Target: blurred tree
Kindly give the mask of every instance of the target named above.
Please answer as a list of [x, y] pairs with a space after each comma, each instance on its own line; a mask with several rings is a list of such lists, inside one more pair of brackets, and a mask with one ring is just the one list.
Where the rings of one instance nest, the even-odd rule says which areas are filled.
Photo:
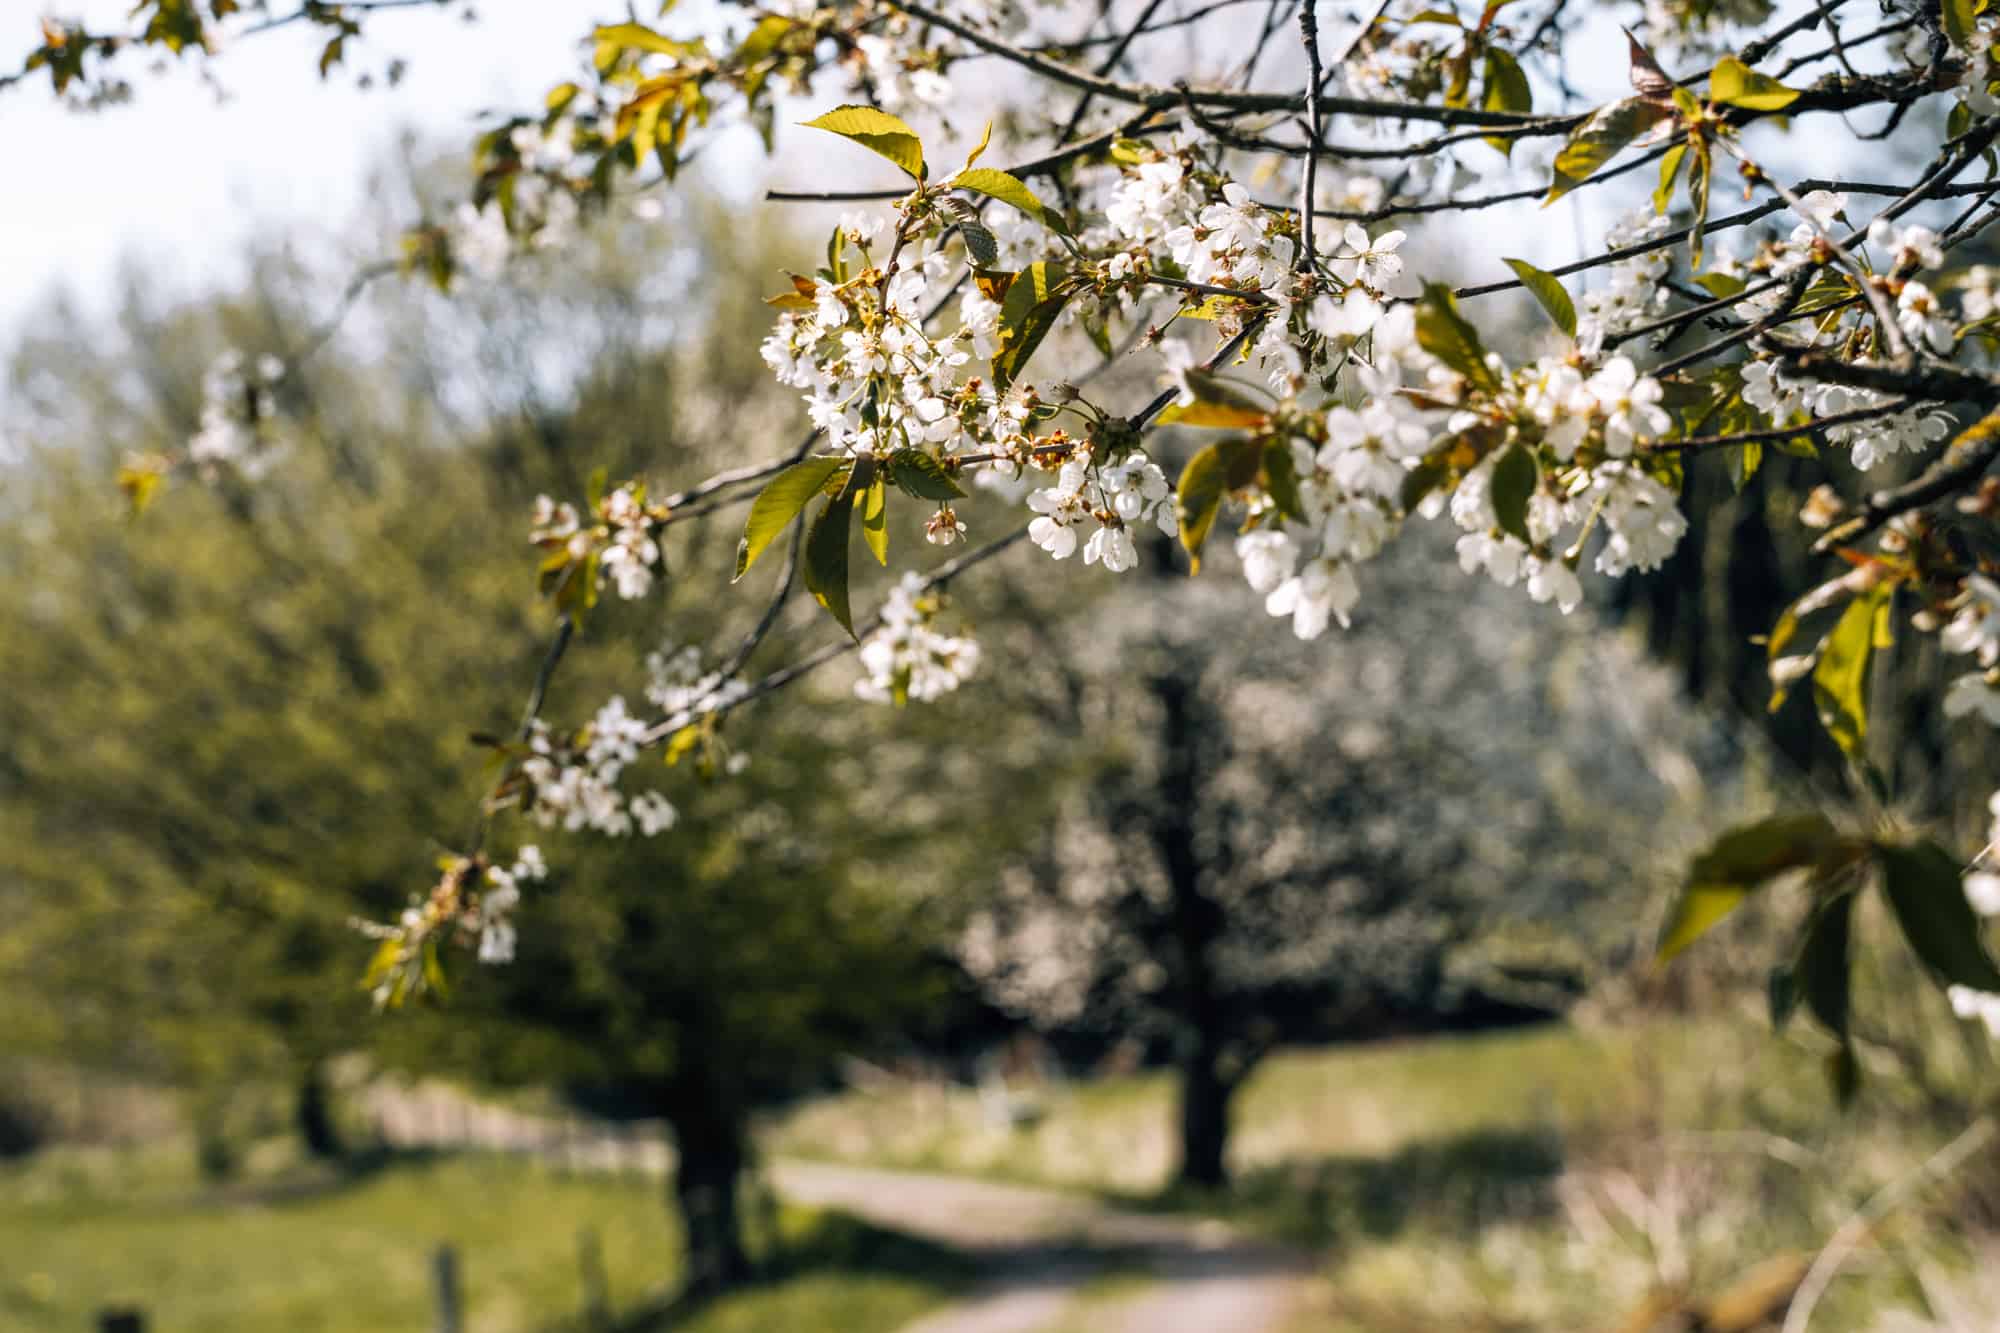
[[[833, 1058], [923, 1014], [948, 956], [928, 908], [895, 885], [903, 834], [870, 807], [893, 797], [881, 774], [830, 784], [826, 745], [882, 716], [866, 709], [817, 740], [794, 739], [709, 789], [684, 764], [653, 769], [699, 834], [564, 848], [563, 885], [525, 907], [521, 966], [458, 979], [462, 1009], [445, 1022], [376, 1020], [355, 981], [368, 952], [351, 919], [394, 917], [411, 898], [410, 846], [462, 847], [483, 787], [468, 729], [512, 730], [552, 612], [534, 603], [524, 516], [536, 492], [578, 485], [577, 448], [621, 466], [721, 448], [724, 428], [789, 430], [750, 349], [686, 336], [757, 301], [768, 234], [689, 206], [664, 228], [607, 231], [591, 264], [516, 276], [445, 302], [410, 288], [372, 306], [352, 345], [335, 343], [286, 384], [285, 464], [250, 490], [223, 477], [125, 523], [103, 479], [112, 457], [188, 436], [200, 406], [173, 392], [218, 344], [288, 354], [310, 327], [311, 273], [267, 254], [246, 297], [170, 309], [135, 282], [115, 330], [50, 319], [13, 361], [9, 434], [34, 446], [9, 468], [0, 532], [0, 672], [36, 686], [0, 698], [0, 906], [11, 924], [0, 950], [0, 995], [25, 1044], [190, 1085], [203, 1120], [218, 1120], [230, 1084], [282, 1075], [296, 1088], [298, 1129], [316, 1150], [339, 1149], [320, 1068], [327, 1056], [360, 1047], [425, 1069], [613, 1090], [670, 1121], [682, 1152], [675, 1185], [699, 1286], [712, 1290], [744, 1274], [734, 1197], [758, 1100], [810, 1085]], [[604, 607], [590, 621], [547, 711], [595, 707], [661, 643], [657, 611]], [[666, 622], [675, 637], [717, 636], [731, 550], [714, 537], [675, 543]], [[226, 1165], [227, 1144], [205, 1133], [207, 1159]]]
[[[1675, 699], [1671, 679], [1586, 620], [1537, 621], [1535, 635], [1504, 596], [1446, 594], [1428, 579], [1423, 553], [1379, 562], [1385, 593], [1334, 646], [1305, 649], [1282, 628], [1244, 634], [1222, 596], [1199, 582], [1161, 581], [1150, 597], [1100, 605], [1060, 629], [1076, 672], [1045, 692], [1075, 719], [1043, 742], [1080, 777], [1036, 855], [1016, 861], [965, 937], [964, 957], [1000, 1002], [1044, 1025], [1107, 1024], [1164, 1042], [1180, 1074], [1180, 1181], [1210, 1187], [1225, 1181], [1230, 1099], [1266, 1049], [1304, 1014], [1316, 1034], [1370, 1035], [1390, 1024], [1446, 1020], [1482, 988], [1504, 996], [1606, 963], [1630, 949], [1664, 828], [1684, 814], [1698, 827], [1705, 785], [1729, 772], [1728, 747]], [[1510, 947], [1527, 983], [1510, 991], [1505, 964]], [[1561, 1004], [1561, 988], [1550, 984], [1526, 1003]]]

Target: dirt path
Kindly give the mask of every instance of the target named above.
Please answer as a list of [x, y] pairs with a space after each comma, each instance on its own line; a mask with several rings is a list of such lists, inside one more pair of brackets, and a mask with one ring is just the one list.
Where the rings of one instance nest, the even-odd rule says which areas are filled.
[[[987, 1276], [965, 1300], [910, 1327], [903, 1333], [1276, 1333], [1292, 1310], [1298, 1283], [1311, 1269], [1304, 1255], [1244, 1237], [1217, 1223], [1120, 1212], [1081, 1195], [946, 1176], [780, 1161], [769, 1172], [779, 1192], [804, 1204], [841, 1208], [871, 1222], [965, 1250], [983, 1266]], [[1098, 1278], [1141, 1276], [1141, 1286], [1117, 1299], [1104, 1299], [1090, 1289]]]

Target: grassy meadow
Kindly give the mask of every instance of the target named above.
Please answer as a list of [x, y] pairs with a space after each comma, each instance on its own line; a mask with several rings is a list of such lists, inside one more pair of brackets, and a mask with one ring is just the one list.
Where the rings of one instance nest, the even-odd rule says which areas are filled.
[[[244, 1329], [312, 1333], [367, 1333], [432, 1327], [431, 1261], [437, 1245], [450, 1242], [460, 1254], [467, 1333], [511, 1333], [584, 1327], [583, 1235], [593, 1236], [611, 1311], [630, 1329], [666, 1323], [646, 1313], [665, 1308], [675, 1277], [678, 1243], [657, 1178], [566, 1174], [510, 1158], [476, 1154], [401, 1160], [349, 1176], [286, 1165], [218, 1190], [200, 1186], [182, 1149], [111, 1151], [54, 1150], [0, 1175], [0, 1329], [36, 1333], [92, 1329], [97, 1309], [115, 1304], [144, 1308], [154, 1333]], [[947, 1297], [961, 1276], [951, 1256], [827, 1213], [784, 1207], [775, 1219], [785, 1254], [769, 1284], [672, 1323], [687, 1333], [727, 1333], [766, 1328], [884, 1329], [897, 1327]]]
[[[1883, 1187], [1904, 1189], [1828, 1289], [1810, 1328], [1820, 1333], [2000, 1327], [1928, 1322], [1994, 1253], [1983, 1237], [2000, 1224], [2000, 1151], [1988, 1146], [1938, 1182], [1918, 1170], [1965, 1122], [1930, 1112], [1886, 1080], [1851, 1113], [1833, 1108], [1814, 1053], [1749, 1020], [1655, 1021], [1599, 1030], [1569, 1026], [1277, 1054], [1256, 1072], [1237, 1103], [1236, 1182], [1226, 1195], [1185, 1196], [1164, 1189], [1171, 1160], [1172, 1080], [1157, 1073], [1022, 1091], [1036, 1114], [1015, 1128], [991, 1122], [976, 1092], [912, 1085], [813, 1101], [764, 1127], [766, 1154], [1007, 1178], [1089, 1192], [1130, 1207], [1217, 1213], [1311, 1253], [1320, 1267], [1290, 1333], [1400, 1333], [1445, 1327], [1479, 1333], [1765, 1327], [1723, 1316], [1770, 1310], [1827, 1238]], [[102, 1305], [143, 1306], [155, 1333], [240, 1329], [354, 1333], [431, 1327], [430, 1256], [441, 1242], [460, 1250], [470, 1333], [557, 1332], [584, 1327], [579, 1237], [593, 1234], [617, 1328], [717, 1333], [802, 1329], [887, 1333], [952, 1298], [971, 1272], [955, 1253], [835, 1214], [769, 1203], [751, 1210], [772, 1274], [760, 1287], [692, 1314], [669, 1310], [678, 1243], [657, 1176], [574, 1175], [500, 1155], [411, 1156], [340, 1174], [301, 1162], [274, 1140], [249, 1156], [242, 1179], [204, 1186], [186, 1146], [50, 1150], [0, 1171], [0, 1328], [36, 1333], [87, 1329]], [[1110, 1272], [1066, 1315], [1065, 1333], [1115, 1305], [1144, 1275]]]
[[[1751, 1020], [1651, 1020], [1602, 1030], [1566, 1026], [1277, 1054], [1255, 1072], [1236, 1103], [1235, 1183], [1225, 1198], [1166, 1191], [1171, 1156], [1172, 1080], [1159, 1072], [1026, 1094], [1034, 1113], [1016, 1128], [994, 1122], [975, 1093], [918, 1087], [847, 1095], [800, 1108], [769, 1131], [774, 1152], [974, 1174], [1101, 1191], [1136, 1206], [1215, 1211], [1313, 1250], [1324, 1263], [1298, 1327], [1336, 1333], [1394, 1333], [1446, 1327], [1484, 1333], [1563, 1329], [1620, 1330], [1728, 1326], [1718, 1313], [1771, 1306], [1826, 1239], [1880, 1188], [1905, 1180], [1964, 1126], [1947, 1116], [1934, 1122], [1885, 1082], [1852, 1113], [1833, 1107], [1817, 1054]], [[1926, 1306], [1926, 1289], [1968, 1272], [2000, 1191], [2000, 1150], [1986, 1150], [1953, 1179], [1916, 1187], [1826, 1292], [1813, 1330], [1872, 1329], [1887, 1311]]]

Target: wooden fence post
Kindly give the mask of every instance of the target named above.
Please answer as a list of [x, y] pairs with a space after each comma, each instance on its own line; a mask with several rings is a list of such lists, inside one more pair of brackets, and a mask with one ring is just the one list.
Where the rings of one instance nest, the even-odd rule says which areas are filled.
[[447, 1244], [437, 1247], [433, 1262], [434, 1291], [437, 1317], [436, 1333], [462, 1333], [461, 1277], [456, 1250]]
[[608, 1329], [611, 1323], [608, 1283], [598, 1236], [594, 1228], [584, 1227], [578, 1233], [578, 1253], [580, 1276], [583, 1293], [583, 1310], [585, 1326], [593, 1330]]

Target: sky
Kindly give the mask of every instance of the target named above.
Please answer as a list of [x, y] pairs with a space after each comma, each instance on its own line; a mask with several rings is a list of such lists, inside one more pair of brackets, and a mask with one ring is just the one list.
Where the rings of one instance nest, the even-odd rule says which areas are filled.
[[[0, 354], [61, 284], [90, 311], [102, 309], [121, 261], [139, 260], [172, 290], [191, 297], [235, 278], [240, 241], [276, 226], [302, 236], [336, 235], [360, 208], [370, 166], [382, 161], [403, 129], [418, 128], [435, 144], [469, 143], [481, 108], [537, 106], [547, 88], [571, 75], [592, 20], [620, 16], [620, 0], [477, 0], [478, 23], [463, 21], [464, 4], [376, 15], [346, 65], [322, 82], [314, 70], [324, 35], [304, 25], [244, 40], [209, 63], [226, 96], [203, 80], [198, 59], [155, 72], [133, 61], [134, 102], [90, 114], [64, 110], [39, 80], [0, 93], [0, 181]], [[39, 40], [37, 22], [45, 11], [82, 19], [103, 30], [123, 29], [131, 0], [0, 0], [0, 69], [13, 69]], [[1509, 235], [1516, 252], [1553, 263], [1610, 220], [1593, 216], [1526, 217], [1538, 235]], [[1609, 79], [1603, 97], [1621, 94], [1623, 60], [1614, 24], [1578, 48], [1575, 77]], [[356, 87], [357, 73], [381, 70], [394, 57], [408, 62], [399, 86]], [[848, 162], [815, 160], [779, 165], [781, 179]], [[1503, 228], [1524, 218], [1487, 216]], [[750, 183], [762, 172], [728, 173]]]
[[[480, 108], [533, 105], [574, 67], [578, 41], [599, 6], [556, 0], [481, 0], [475, 25], [451, 11], [416, 10], [373, 17], [347, 66], [322, 83], [315, 70], [322, 39], [301, 25], [248, 39], [210, 63], [227, 97], [202, 81], [195, 60], [151, 74], [148, 63], [131, 62], [136, 96], [130, 104], [84, 114], [60, 108], [43, 79], [0, 92], [0, 277], [0, 348], [8, 345], [57, 284], [66, 284], [89, 308], [101, 304], [122, 259], [139, 258], [189, 294], [229, 277], [236, 243], [268, 223], [337, 224], [359, 208], [369, 166], [382, 158], [404, 127], [468, 144]], [[0, 0], [0, 68], [15, 69], [38, 42], [38, 19], [45, 11], [84, 18], [100, 29], [120, 30], [130, 0]], [[408, 61], [401, 85], [358, 89], [355, 75], [384, 67], [392, 56]]]

